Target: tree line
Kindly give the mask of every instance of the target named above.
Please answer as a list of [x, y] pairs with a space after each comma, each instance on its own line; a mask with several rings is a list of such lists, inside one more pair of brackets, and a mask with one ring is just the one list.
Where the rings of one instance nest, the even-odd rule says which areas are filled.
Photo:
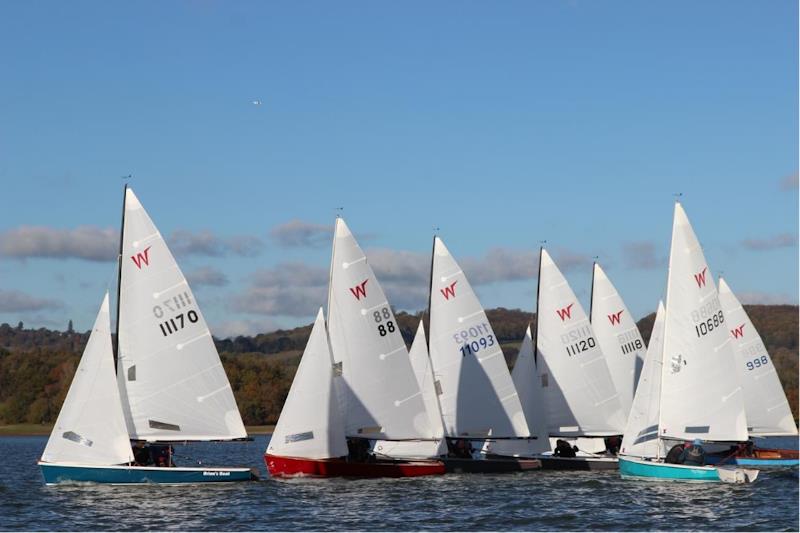
[[[0, 424], [33, 423], [53, 423], [56, 418], [67, 392], [89, 333], [63, 332], [46, 329], [26, 329], [20, 325], [0, 324]], [[311, 324], [293, 329], [255, 335], [215, 340], [245, 424], [250, 425], [272, 424], [276, 422], [311, 330]], [[798, 414], [798, 307], [786, 305], [746, 305], [745, 309], [764, 340], [796, 419]], [[509, 367], [513, 367], [525, 330], [529, 324], [535, 329], [535, 318], [533, 314], [516, 309], [496, 308], [487, 311], [487, 316], [502, 347]], [[410, 347], [421, 316], [399, 311], [395, 317], [406, 344]], [[648, 342], [654, 319], [654, 313], [637, 322], [644, 341]]]

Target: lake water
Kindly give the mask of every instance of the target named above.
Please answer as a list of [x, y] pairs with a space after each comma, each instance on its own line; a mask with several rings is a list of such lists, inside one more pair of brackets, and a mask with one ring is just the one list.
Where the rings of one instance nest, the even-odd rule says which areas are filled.
[[[620, 480], [618, 472], [541, 472], [495, 475], [455, 475], [393, 480], [358, 480], [328, 479], [280, 481], [268, 479], [261, 457], [268, 438], [258, 435], [253, 443], [207, 443], [176, 447], [176, 454], [206, 458], [209, 464], [259, 466], [263, 478], [261, 482], [210, 486], [105, 486], [99, 485], [45, 486], [36, 462], [45, 446], [46, 437], [0, 437], [0, 530], [404, 530], [616, 530], [695, 530], [798, 531], [798, 471], [763, 472], [754, 485], [696, 484]], [[190, 458], [177, 458], [182, 465], [191, 464]]]

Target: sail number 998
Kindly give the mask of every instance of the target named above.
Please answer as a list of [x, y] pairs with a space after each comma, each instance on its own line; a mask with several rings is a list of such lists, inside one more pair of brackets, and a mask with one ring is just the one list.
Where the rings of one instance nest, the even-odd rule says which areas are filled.
[[756, 368], [767, 365], [769, 361], [766, 355], [759, 357], [752, 361], [748, 361], [746, 364], [748, 370], [753, 370]]
[[376, 310], [373, 314], [374, 321], [378, 324], [377, 329], [381, 337], [393, 332], [397, 329], [396, 328], [393, 322], [389, 320], [392, 316], [388, 307], [385, 307], [380, 310]]

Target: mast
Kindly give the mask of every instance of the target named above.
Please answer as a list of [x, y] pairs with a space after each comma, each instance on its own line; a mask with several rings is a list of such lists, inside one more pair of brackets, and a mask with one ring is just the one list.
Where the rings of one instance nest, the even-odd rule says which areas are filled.
[[[431, 313], [430, 315], [431, 307], [433, 275], [434, 262], [435, 244], [437, 236], [438, 235], [434, 234], [432, 247], [431, 260], [430, 272], [429, 277], [429, 291], [427, 305], [428, 327], [428, 335], [426, 335], [426, 343], [428, 351], [428, 356], [430, 359], [430, 336]], [[423, 329], [424, 327], [424, 321], [423, 323]], [[438, 395], [437, 398], [438, 401]]]
[[121, 289], [122, 263], [123, 246], [125, 223], [125, 208], [128, 184], [125, 183], [123, 191], [123, 198], [120, 233], [118, 259], [117, 294], [115, 328], [115, 341], [113, 349], [114, 367], [116, 372], [119, 355], [119, 332], [120, 326], [119, 322], [121, 301], [120, 303]]
[[540, 253], [537, 278], [536, 303], [536, 320], [533, 335], [534, 362], [538, 363], [538, 337], [539, 321], [539, 302], [541, 278], [542, 254], [544, 245], [543, 247], [543, 243], [540, 247]]
[[590, 300], [589, 319], [589, 323], [592, 324], [593, 314], [593, 307], [594, 291], [595, 273], [597, 264], [597, 260], [593, 261], [592, 274], [591, 284], [590, 291]]

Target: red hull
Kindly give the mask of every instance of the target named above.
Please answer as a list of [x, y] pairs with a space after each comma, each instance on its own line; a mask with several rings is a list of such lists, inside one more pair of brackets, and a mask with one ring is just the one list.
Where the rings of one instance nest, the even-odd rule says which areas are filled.
[[[800, 458], [800, 451], [788, 449], [776, 449], [760, 448], [756, 447], [753, 451], [753, 455], [749, 457], [761, 459], [796, 459]], [[745, 455], [737, 455], [737, 457], [748, 457]]]
[[264, 459], [269, 472], [272, 477], [357, 477], [366, 478], [389, 477], [411, 477], [431, 475], [440, 475], [445, 473], [445, 465], [439, 461], [379, 462], [368, 463], [358, 462], [349, 462], [343, 459], [310, 459], [290, 457], [284, 457], [265, 454]]

